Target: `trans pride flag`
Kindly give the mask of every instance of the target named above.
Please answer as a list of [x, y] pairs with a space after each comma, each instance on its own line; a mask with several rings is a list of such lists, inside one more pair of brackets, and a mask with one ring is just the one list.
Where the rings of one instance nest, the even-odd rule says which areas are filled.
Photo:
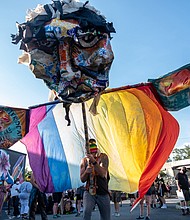
[[[26, 147], [28, 153], [30, 165], [33, 171], [36, 180], [40, 188], [44, 192], [62, 192], [63, 190], [76, 188], [81, 185], [79, 171], [79, 166], [81, 158], [85, 155], [81, 145], [80, 148], [80, 140], [76, 139], [73, 146], [73, 141], [67, 135], [68, 132], [72, 132], [72, 126], [70, 127], [67, 126], [63, 115], [56, 115], [56, 104], [52, 104], [31, 109], [30, 114], [30, 121], [29, 132], [21, 141]], [[59, 104], [59, 107], [62, 107], [62, 104]], [[60, 122], [64, 122], [63, 124]], [[64, 130], [68, 130], [67, 132]]]

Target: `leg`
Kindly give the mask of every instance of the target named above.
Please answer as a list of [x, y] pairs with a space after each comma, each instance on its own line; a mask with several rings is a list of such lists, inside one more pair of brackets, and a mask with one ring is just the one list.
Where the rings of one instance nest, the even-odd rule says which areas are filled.
[[25, 199], [23, 202], [23, 212], [24, 218], [27, 218], [29, 210], [29, 208], [28, 203], [29, 203], [28, 199]]
[[56, 202], [54, 202], [53, 208], [53, 212], [54, 218], [56, 216], [57, 218], [58, 210], [58, 203]]
[[35, 220], [35, 214], [37, 207], [37, 202], [38, 196], [37, 192], [38, 194], [38, 189], [34, 187], [33, 187], [30, 194], [29, 201], [29, 220]]
[[140, 201], [139, 205], [140, 209], [140, 213], [139, 217], [135, 218], [138, 219], [144, 219], [144, 198]]
[[83, 197], [83, 219], [86, 220], [91, 220], [91, 215], [94, 207], [96, 203], [95, 201], [95, 197], [90, 195], [88, 191], [85, 191]]
[[151, 199], [151, 195], [145, 195], [145, 199], [147, 207], [147, 212], [146, 216], [149, 217], [150, 217], [150, 209]]
[[74, 216], [80, 216], [81, 204], [81, 199], [80, 198], [76, 200], [76, 204], [77, 214]]
[[96, 197], [96, 201], [100, 212], [101, 220], [110, 220], [111, 217], [110, 212], [111, 211], [110, 206], [110, 199], [109, 195], [97, 195]]
[[12, 197], [13, 199], [13, 204], [14, 210], [13, 215], [16, 216], [20, 215], [19, 206], [19, 200], [18, 196], [14, 196]]
[[41, 215], [42, 220], [47, 220], [46, 207], [46, 197], [45, 193], [43, 193], [39, 191], [38, 196], [38, 200], [40, 209]]

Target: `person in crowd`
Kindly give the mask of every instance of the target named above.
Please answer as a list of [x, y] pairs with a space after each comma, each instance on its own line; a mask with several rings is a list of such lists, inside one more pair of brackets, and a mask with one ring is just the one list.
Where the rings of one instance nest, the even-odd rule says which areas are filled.
[[115, 214], [114, 212], [115, 217], [119, 217], [120, 215], [120, 208], [119, 204], [121, 201], [121, 191], [113, 190], [111, 190], [111, 199], [114, 204]]
[[22, 217], [22, 219], [26, 219], [28, 218], [29, 206], [29, 199], [30, 193], [32, 189], [32, 185], [29, 181], [31, 176], [27, 176], [25, 181], [21, 184], [19, 191], [20, 205], [21, 205], [20, 209], [20, 213]]
[[72, 202], [69, 198], [67, 199], [68, 198], [64, 199], [63, 208], [63, 212], [64, 216], [66, 213], [66, 215], [76, 213], [75, 211], [74, 213], [75, 209], [72, 204]]
[[136, 193], [128, 193], [128, 197], [130, 201], [130, 206], [132, 206], [136, 198]]
[[74, 199], [74, 190], [73, 189], [69, 189], [68, 192], [68, 197], [72, 202]]
[[92, 213], [93, 209], [97, 203], [97, 205], [100, 213], [101, 219], [108, 220], [110, 220], [110, 197], [108, 188], [109, 174], [108, 169], [109, 161], [108, 156], [104, 153], [100, 153], [100, 152], [97, 146], [95, 139], [90, 139], [89, 142], [89, 148], [90, 152], [81, 160], [80, 171], [80, 177], [82, 182], [85, 183], [86, 181], [86, 189], [83, 196], [83, 219], [86, 220], [90, 220], [91, 218]]
[[40, 211], [41, 217], [42, 220], [47, 220], [46, 207], [46, 194], [42, 192], [41, 192], [35, 179], [33, 173], [31, 175], [31, 180], [32, 188], [29, 199], [29, 220], [35, 220], [35, 216], [37, 208], [37, 203]]
[[[140, 202], [140, 213], [139, 217], [135, 218], [137, 219], [141, 219], [150, 220], [150, 216], [151, 204], [151, 193], [152, 195], [151, 186], [149, 189], [142, 200]], [[144, 200], [146, 204], [146, 218], [144, 218]]]
[[81, 209], [83, 197], [84, 191], [85, 189], [83, 184], [82, 186], [81, 186], [76, 189], [76, 194], [75, 192], [76, 198], [76, 206], [77, 214], [75, 215], [76, 217], [80, 216]]
[[153, 208], [153, 209], [157, 207], [156, 205], [157, 203], [157, 189], [155, 185], [155, 183], [154, 181], [151, 187], [151, 208]]
[[4, 180], [0, 179], [0, 215], [1, 217], [2, 208], [3, 206], [6, 193], [6, 188], [4, 182], [5, 184]]
[[168, 181], [166, 184], [167, 193], [166, 191], [166, 194], [169, 199], [171, 197], [171, 193], [172, 187]]
[[165, 195], [167, 191], [165, 183], [163, 178], [162, 177], [158, 177], [156, 181], [157, 181], [157, 188], [158, 192], [157, 192], [160, 204], [160, 207], [158, 208], [163, 208], [163, 209], [167, 208], [165, 197]]
[[190, 202], [189, 187], [189, 183], [188, 178], [186, 172], [187, 172], [187, 168], [186, 167], [182, 167], [178, 173], [177, 174], [175, 178], [176, 180], [178, 190], [183, 192], [184, 198], [185, 199], [181, 201], [181, 205], [182, 215], [185, 215], [190, 214], [189, 206], [188, 205], [189, 200]]
[[7, 193], [6, 196], [5, 202], [7, 205], [7, 210], [6, 211], [7, 215], [10, 215], [11, 214], [12, 200], [11, 196], [11, 192], [10, 187], [11, 189], [12, 185], [8, 185], [6, 188]]
[[54, 204], [53, 197], [52, 193], [46, 193], [47, 202], [46, 207], [46, 212], [48, 216], [50, 214], [53, 215], [53, 206]]
[[58, 206], [62, 198], [62, 192], [55, 192], [52, 194], [53, 198], [53, 204], [54, 202], [53, 207], [53, 218], [57, 218], [61, 216], [59, 212]]
[[13, 205], [14, 210], [13, 212], [13, 216], [17, 217], [15, 218], [20, 218], [19, 202], [19, 192], [21, 184], [20, 183], [19, 178], [16, 178], [13, 185], [12, 184], [11, 190], [11, 194]]

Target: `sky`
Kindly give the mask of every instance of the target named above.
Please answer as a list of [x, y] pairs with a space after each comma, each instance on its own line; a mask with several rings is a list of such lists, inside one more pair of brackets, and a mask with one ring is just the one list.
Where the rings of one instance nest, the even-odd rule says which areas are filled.
[[[189, 16], [190, 0], [161, 0], [157, 1], [149, 0], [114, 0], [89, 0], [90, 4], [100, 11], [105, 15], [108, 22], [113, 22], [116, 31], [111, 42], [115, 58], [110, 71], [110, 83], [109, 87], [114, 88], [128, 85], [132, 85], [148, 81], [148, 79], [155, 79], [179, 68], [189, 63], [190, 53], [190, 41]], [[0, 41], [1, 39], [0, 62], [1, 62], [0, 69], [1, 86], [0, 99], [0, 105], [26, 108], [35, 105], [48, 102], [48, 98], [49, 90], [42, 80], [36, 79], [28, 67], [17, 63], [18, 57], [23, 53], [19, 49], [19, 45], [12, 44], [10, 35], [17, 33], [16, 25], [16, 21], [20, 23], [25, 22], [26, 10], [35, 8], [39, 4], [48, 4], [52, 1], [38, 0], [27, 1], [25, 0], [19, 0], [19, 5], [17, 0], [3, 1], [1, 5], [1, 11], [0, 16], [1, 24]], [[182, 147], [190, 142], [190, 107], [183, 108], [185, 109], [170, 113], [178, 120], [180, 127], [180, 134], [175, 147]]]

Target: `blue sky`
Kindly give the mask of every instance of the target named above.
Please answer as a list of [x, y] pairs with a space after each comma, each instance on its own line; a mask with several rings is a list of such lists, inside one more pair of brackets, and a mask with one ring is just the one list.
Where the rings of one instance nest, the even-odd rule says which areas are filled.
[[[154, 79], [189, 63], [190, 53], [190, 41], [189, 16], [190, 0], [175, 1], [171, 0], [161, 0], [157, 1], [149, 0], [121, 0], [117, 1], [103, 0], [90, 0], [90, 4], [103, 13], [109, 22], [113, 22], [116, 30], [116, 34], [112, 34], [112, 47], [115, 57], [110, 73], [110, 87], [118, 87], [128, 85], [132, 85], [143, 82], [147, 82], [149, 78]], [[26, 10], [35, 8], [39, 3], [44, 4], [51, 3], [51, 1], [39, 0], [34, 0], [30, 1], [22, 0], [14, 1], [3, 1], [1, 5], [1, 11], [0, 15], [1, 23], [1, 31], [0, 35], [1, 43], [0, 58], [1, 62], [0, 69], [1, 84], [0, 105], [4, 105], [24, 108], [41, 103], [47, 102], [49, 90], [41, 80], [35, 78], [32, 72], [25, 66], [17, 63], [18, 58], [22, 53], [18, 45], [11, 44], [11, 33], [15, 34], [17, 31], [15, 24], [17, 20], [20, 24], [25, 21]], [[179, 138], [176, 146], [182, 146], [190, 141], [190, 106], [177, 112], [172, 112], [172, 114], [179, 122], [181, 129]]]

